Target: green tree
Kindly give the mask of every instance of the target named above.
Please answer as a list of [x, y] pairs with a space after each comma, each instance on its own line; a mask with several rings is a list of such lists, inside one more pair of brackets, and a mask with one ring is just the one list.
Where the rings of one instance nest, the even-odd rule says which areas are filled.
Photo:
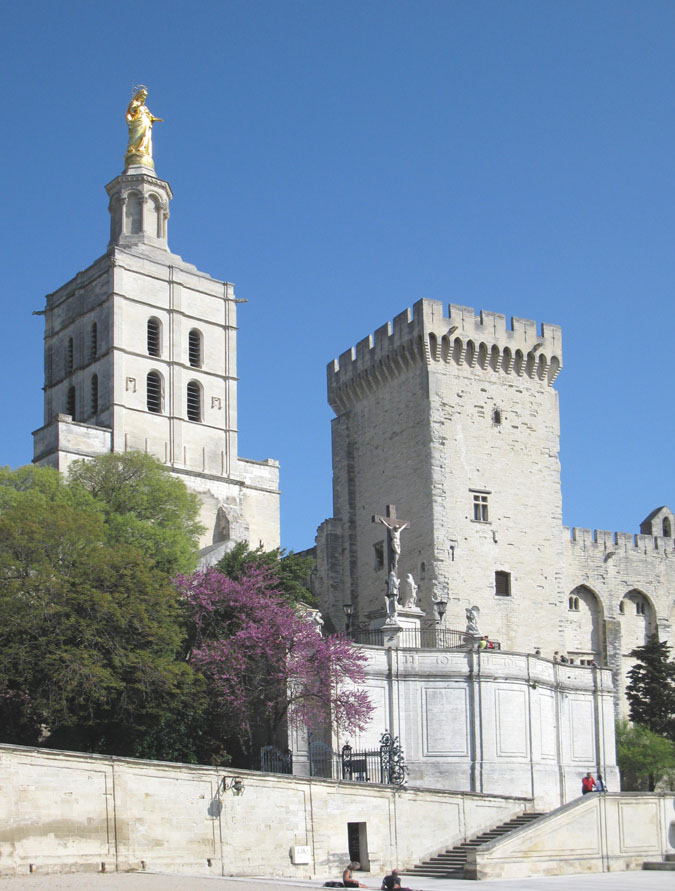
[[617, 722], [616, 730], [617, 760], [622, 776], [622, 788], [627, 789], [641, 789], [646, 783], [650, 791], [654, 790], [658, 782], [675, 769], [675, 743], [638, 724], [631, 724], [624, 719]]
[[317, 600], [307, 586], [308, 579], [315, 565], [315, 559], [277, 548], [266, 552], [261, 546], [251, 551], [245, 543], [237, 542], [231, 551], [224, 555], [216, 567], [219, 573], [237, 581], [247, 574], [248, 567], [264, 568], [270, 571], [275, 581], [276, 589], [291, 603], [302, 603], [312, 606], [317, 606]]
[[81, 487], [91, 494], [99, 505], [105, 517], [108, 541], [113, 544], [124, 544], [132, 546], [153, 560], [159, 569], [171, 576], [194, 569], [198, 559], [198, 540], [203, 528], [197, 521], [200, 505], [198, 495], [189, 492], [182, 481], [176, 478], [155, 458], [138, 452], [104, 454], [88, 461], [79, 461], [70, 466], [69, 486]]
[[224, 760], [221, 743], [209, 717], [205, 679], [185, 661], [185, 625], [182, 605], [166, 573], [129, 544], [111, 541], [102, 503], [76, 481], [64, 482], [57, 472], [46, 468], [22, 468], [18, 471], [0, 471], [0, 741], [82, 750], [178, 760]]
[[630, 717], [633, 722], [647, 728], [655, 733], [675, 741], [675, 663], [669, 659], [670, 647], [663, 641], [658, 641], [658, 634], [652, 634], [645, 645], [631, 651], [630, 656], [636, 660], [636, 664], [628, 672], [629, 683], [626, 692], [630, 707]]

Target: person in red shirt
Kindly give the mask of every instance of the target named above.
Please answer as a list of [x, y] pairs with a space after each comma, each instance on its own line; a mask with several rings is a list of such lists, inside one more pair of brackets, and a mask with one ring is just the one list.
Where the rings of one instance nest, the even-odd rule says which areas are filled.
[[589, 771], [582, 779], [582, 795], [592, 792], [596, 790], [596, 784], [592, 775]]

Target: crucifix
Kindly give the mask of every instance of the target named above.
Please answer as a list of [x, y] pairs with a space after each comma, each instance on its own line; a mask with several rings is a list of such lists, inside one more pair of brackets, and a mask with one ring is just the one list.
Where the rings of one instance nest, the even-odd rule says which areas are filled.
[[384, 525], [387, 529], [388, 546], [387, 551], [388, 562], [387, 571], [396, 573], [401, 552], [401, 534], [404, 529], [409, 527], [409, 522], [396, 517], [396, 510], [395, 505], [386, 505], [386, 516], [372, 515], [372, 522]]

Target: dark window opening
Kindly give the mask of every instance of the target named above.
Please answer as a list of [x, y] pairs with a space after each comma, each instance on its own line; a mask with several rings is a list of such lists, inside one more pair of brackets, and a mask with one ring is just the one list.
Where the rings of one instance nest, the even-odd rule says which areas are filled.
[[161, 413], [162, 407], [162, 379], [158, 372], [149, 372], [146, 379], [146, 400], [147, 410], [154, 413]]
[[91, 414], [97, 414], [99, 407], [99, 398], [98, 381], [98, 377], [95, 373], [91, 379]]
[[668, 538], [672, 537], [672, 528], [671, 524], [670, 519], [666, 517], [663, 519], [662, 528], [663, 532], [663, 536]]
[[499, 596], [511, 596], [511, 574], [504, 571], [495, 571], [495, 594]]
[[194, 329], [189, 332], [189, 364], [193, 367], [201, 367], [202, 363], [202, 340], [200, 332]]
[[625, 615], [625, 602], [622, 600], [619, 605], [619, 613], [623, 615], [624, 613]]
[[97, 323], [93, 322], [91, 327], [90, 350], [90, 359], [93, 360], [97, 357], [98, 349], [98, 338]]
[[488, 495], [482, 494], [474, 493], [473, 498], [474, 521], [481, 522], [488, 522]]
[[495, 425], [500, 425], [502, 422], [502, 417], [500, 409], [494, 408], [492, 415], [492, 420]]
[[148, 320], [147, 327], [147, 351], [150, 356], [160, 357], [160, 322], [156, 319], [152, 318]]
[[66, 374], [71, 374], [73, 370], [74, 364], [74, 345], [73, 338], [69, 337], [67, 343], [65, 364], [66, 366]]
[[383, 569], [384, 565], [384, 541], [380, 541], [373, 544], [374, 552], [374, 567], [375, 571]]
[[187, 416], [190, 421], [201, 421], [201, 392], [200, 385], [196, 382], [192, 381], [187, 384]]
[[75, 417], [76, 395], [76, 391], [74, 386], [70, 386], [67, 391], [66, 406], [66, 414], [70, 415], [74, 421]]
[[568, 607], [570, 611], [580, 611], [580, 602], [579, 597], [575, 596], [569, 596]]

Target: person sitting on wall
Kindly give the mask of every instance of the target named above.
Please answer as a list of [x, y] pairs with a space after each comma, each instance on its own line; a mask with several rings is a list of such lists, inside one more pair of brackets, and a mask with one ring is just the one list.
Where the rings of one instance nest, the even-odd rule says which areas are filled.
[[567, 664], [571, 662], [565, 654], [561, 654], [559, 658], [560, 663]]
[[584, 795], [594, 791], [596, 791], [596, 783], [590, 771], [582, 779], [582, 795]]
[[607, 792], [607, 788], [604, 780], [602, 774], [599, 774], [596, 783], [595, 787], [595, 791], [600, 792]]
[[356, 870], [360, 869], [360, 863], [356, 861], [353, 861], [348, 864], [343, 873], [343, 883], [345, 887], [363, 888], [367, 888], [367, 886], [355, 880], [352, 874], [352, 870]]

